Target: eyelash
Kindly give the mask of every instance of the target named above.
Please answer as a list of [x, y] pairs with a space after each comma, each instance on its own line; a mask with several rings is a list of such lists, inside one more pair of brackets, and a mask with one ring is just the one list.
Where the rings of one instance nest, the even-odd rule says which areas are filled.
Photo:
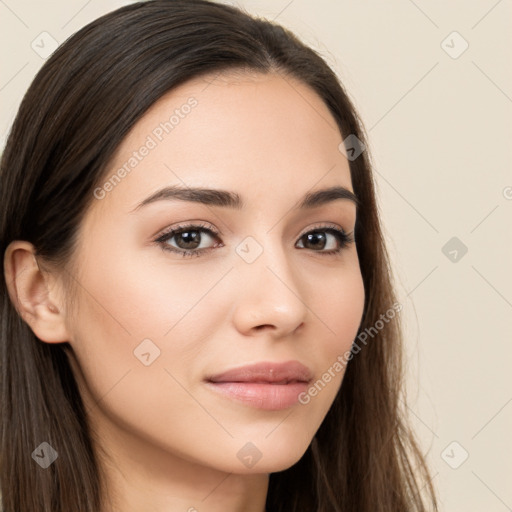
[[[163, 250], [178, 254], [184, 257], [189, 257], [200, 256], [204, 253], [214, 250], [216, 246], [205, 249], [201, 249], [189, 250], [172, 248], [165, 242], [170, 239], [179, 234], [190, 231], [195, 231], [204, 232], [213, 237], [218, 237], [218, 233], [212, 229], [203, 224], [188, 224], [173, 228], [159, 235], [153, 242], [158, 243]], [[338, 254], [344, 249], [354, 242], [353, 232], [348, 233], [331, 224], [328, 224], [315, 227], [301, 235], [298, 240], [309, 234], [319, 232], [326, 232], [335, 235], [340, 245], [338, 249], [326, 251], [314, 251], [322, 254], [326, 256], [334, 256]]]

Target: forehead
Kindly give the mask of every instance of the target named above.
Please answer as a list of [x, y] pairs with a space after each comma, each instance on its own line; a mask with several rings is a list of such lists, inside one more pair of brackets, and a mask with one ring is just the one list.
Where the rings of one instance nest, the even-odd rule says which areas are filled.
[[247, 205], [257, 204], [261, 207], [265, 201], [280, 201], [287, 205], [311, 189], [339, 185], [352, 189], [348, 161], [338, 148], [342, 138], [334, 119], [320, 97], [305, 84], [293, 78], [276, 73], [267, 74], [240, 72], [231, 72], [191, 80], [172, 90], [157, 101], [134, 126], [128, 135], [122, 142], [102, 182], [107, 192], [100, 202], [103, 210], [112, 208], [126, 212], [130, 211], [146, 197], [163, 186], [174, 185], [230, 189], [237, 192]]

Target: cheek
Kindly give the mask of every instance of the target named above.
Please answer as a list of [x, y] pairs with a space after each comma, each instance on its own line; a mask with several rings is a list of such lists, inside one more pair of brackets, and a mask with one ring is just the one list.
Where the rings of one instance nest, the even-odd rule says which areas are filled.
[[364, 285], [360, 272], [354, 272], [345, 279], [341, 288], [334, 291], [337, 301], [333, 298], [330, 304], [336, 304], [336, 309], [332, 305], [330, 311], [334, 326], [333, 330], [338, 333], [343, 341], [341, 348], [345, 350], [350, 348], [359, 328], [364, 309], [365, 296]]
[[[118, 436], [119, 432], [111, 429], [111, 425], [122, 426], [123, 430], [153, 444], [199, 460], [204, 446], [195, 446], [205, 423], [213, 429], [216, 425], [192, 397], [188, 391], [198, 349], [207, 334], [203, 321], [198, 322], [193, 307], [204, 294], [202, 287], [190, 287], [190, 277], [174, 270], [165, 277], [153, 266], [121, 257], [113, 258], [102, 258], [95, 267], [83, 267], [83, 291], [79, 298], [79, 314], [74, 328], [71, 343], [78, 362], [75, 371], [86, 406], [94, 424], [104, 414], [111, 422], [99, 421], [96, 426], [104, 439]], [[200, 326], [206, 334], [198, 331]]]
[[317, 363], [317, 379], [309, 389], [302, 403], [310, 408], [314, 415], [321, 417], [326, 414], [341, 386], [348, 361], [347, 357], [350, 352], [359, 328], [364, 310], [365, 295], [364, 284], [357, 260], [352, 265], [341, 268], [338, 273], [332, 273], [329, 279], [323, 279], [323, 289], [315, 288], [316, 292], [311, 291], [310, 295], [311, 299], [310, 308], [314, 317], [318, 320], [313, 322], [311, 334], [308, 338], [307, 348], [310, 360]]
[[[325, 363], [331, 364], [338, 356], [349, 350], [357, 334], [364, 310], [365, 292], [363, 280], [357, 260], [355, 260], [315, 282], [310, 283], [311, 288], [308, 294], [310, 298], [308, 306], [312, 313], [314, 327], [318, 332], [318, 337], [322, 342], [315, 345], [315, 352], [320, 352]], [[315, 339], [314, 334], [310, 338]]]
[[85, 266], [82, 273], [85, 277], [83, 281], [89, 295], [100, 309], [94, 308], [93, 313], [107, 314], [110, 318], [106, 318], [107, 324], [114, 320], [121, 328], [121, 332], [125, 335], [129, 333], [135, 339], [170, 336], [172, 332], [180, 328], [183, 320], [189, 321], [190, 315], [194, 317], [194, 310], [227, 270], [218, 266], [195, 265], [194, 268], [185, 262], [180, 262], [177, 256], [170, 257], [169, 262], [165, 261], [165, 256], [157, 247], [146, 253], [131, 247], [127, 254], [113, 252], [95, 259], [94, 265]]
[[223, 317], [220, 312], [219, 291], [214, 289], [215, 285], [229, 269], [199, 265], [194, 268], [179, 263], [163, 264], [160, 253], [147, 258], [133, 250], [129, 256], [113, 249], [106, 254], [83, 259], [80, 281], [82, 293], [79, 299], [80, 306], [76, 324], [71, 327], [74, 339], [71, 343], [89, 382], [96, 387], [97, 394], [101, 395], [128, 371], [145, 369], [146, 373], [142, 378], [146, 379], [150, 369], [159, 368], [161, 373], [166, 367], [188, 379], [198, 367], [197, 357], [204, 349], [204, 343], [215, 336], [214, 331]]

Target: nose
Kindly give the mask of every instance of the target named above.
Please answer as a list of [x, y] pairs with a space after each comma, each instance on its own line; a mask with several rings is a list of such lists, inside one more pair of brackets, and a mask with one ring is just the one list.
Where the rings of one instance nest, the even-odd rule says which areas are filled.
[[258, 333], [275, 338], [281, 338], [294, 333], [304, 323], [308, 309], [304, 295], [305, 283], [301, 283], [301, 274], [299, 270], [293, 267], [293, 263], [285, 253], [282, 247], [275, 243], [270, 247], [269, 241], [259, 256], [251, 264], [241, 257], [237, 262], [235, 270], [238, 285], [236, 305], [233, 318], [236, 328], [245, 335], [254, 335]]

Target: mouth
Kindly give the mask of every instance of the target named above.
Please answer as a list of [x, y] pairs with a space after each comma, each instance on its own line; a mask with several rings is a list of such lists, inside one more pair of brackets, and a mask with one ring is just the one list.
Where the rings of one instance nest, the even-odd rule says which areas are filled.
[[226, 398], [234, 400], [248, 406], [266, 410], [280, 410], [288, 408], [296, 404], [301, 393], [305, 391], [312, 379], [312, 374], [309, 369], [297, 361], [288, 361], [280, 363], [263, 362], [236, 368], [206, 378], [205, 382], [208, 387]]

